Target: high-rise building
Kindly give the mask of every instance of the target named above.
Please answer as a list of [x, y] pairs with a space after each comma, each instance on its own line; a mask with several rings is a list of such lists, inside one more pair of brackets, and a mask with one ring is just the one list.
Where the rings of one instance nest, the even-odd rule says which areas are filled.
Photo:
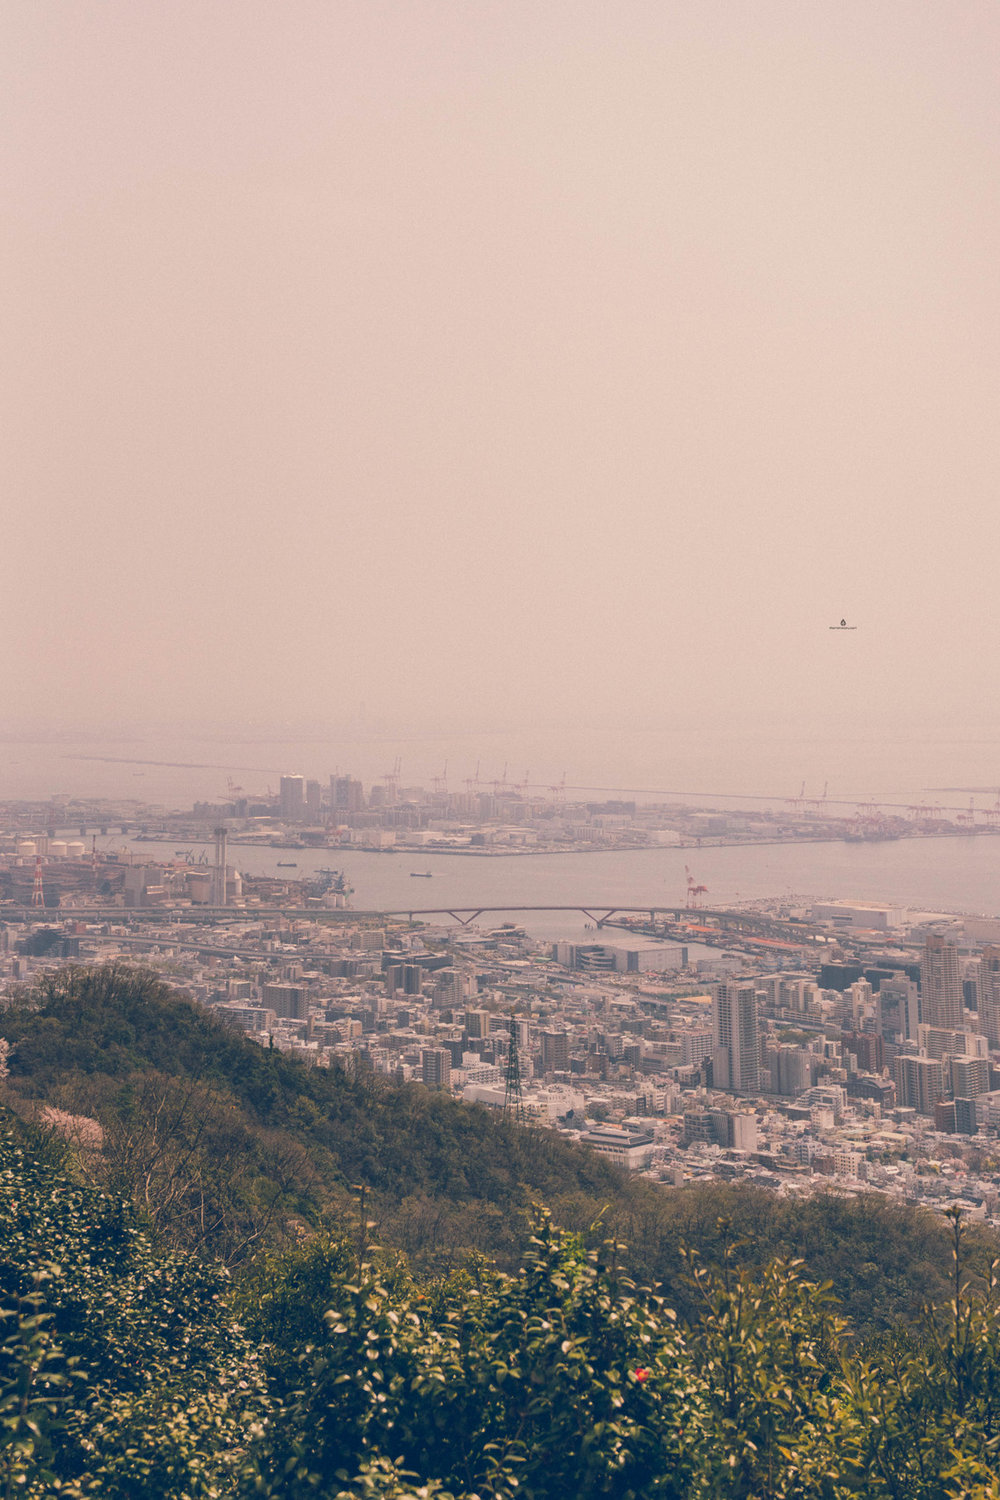
[[322, 789], [320, 783], [315, 780], [307, 780], [305, 787], [305, 811], [310, 823], [319, 823], [322, 815]]
[[885, 1062], [883, 1038], [875, 1033], [845, 1032], [842, 1037], [842, 1049], [845, 1054], [852, 1054], [856, 1060], [858, 1069], [862, 1071], [876, 1073], [881, 1072]]
[[421, 1050], [421, 1074], [423, 1083], [429, 1087], [446, 1088], [450, 1087], [452, 1062], [452, 1052], [443, 1048], [426, 1048]]
[[883, 1037], [897, 1045], [907, 1040], [916, 1041], [921, 1017], [918, 986], [903, 973], [882, 982], [876, 1001], [876, 1024]]
[[286, 822], [295, 822], [302, 821], [305, 811], [305, 779], [297, 774], [280, 777], [280, 818]]
[[988, 1055], [987, 1039], [979, 1033], [964, 1029], [954, 1031], [922, 1024], [918, 1028], [918, 1039], [921, 1052], [942, 1061], [952, 1056], [984, 1057]]
[[896, 1085], [898, 1106], [912, 1108], [919, 1114], [933, 1116], [935, 1103], [945, 1096], [943, 1066], [940, 1060], [916, 1055], [900, 1054], [893, 1061], [893, 1072]]
[[354, 813], [361, 810], [364, 805], [363, 783], [349, 776], [330, 775], [330, 801], [332, 811], [338, 814]]
[[542, 1072], [569, 1071], [569, 1040], [567, 1032], [557, 1031], [539, 1031], [538, 1036], [540, 1051]]
[[986, 1036], [991, 1049], [1000, 1048], [1000, 946], [985, 946], [979, 963], [978, 986], [978, 1010], [980, 1031]]
[[264, 1006], [273, 1010], [278, 1017], [286, 1019], [301, 1020], [308, 1020], [308, 1006], [306, 990], [301, 986], [290, 984], [265, 983], [262, 990], [262, 1002]]
[[811, 1087], [815, 1080], [817, 1056], [807, 1048], [787, 1044], [783, 1044], [776, 1049], [771, 1064], [773, 1092], [787, 1096], [796, 1096]]
[[921, 1008], [922, 1020], [931, 1026], [955, 1030], [963, 1027], [963, 998], [957, 946], [939, 935], [929, 934], [925, 941], [923, 959], [921, 966]]
[[974, 1099], [990, 1091], [990, 1066], [987, 1058], [965, 1056], [951, 1058], [949, 1065], [951, 1092], [954, 1098]]
[[713, 1082], [715, 1087], [736, 1092], [757, 1093], [760, 1085], [760, 1049], [757, 993], [753, 982], [732, 981], [714, 984], [711, 988], [713, 1035]]
[[713, 1044], [712, 1032], [707, 1028], [692, 1028], [682, 1032], [680, 1041], [681, 1055], [680, 1059], [683, 1065], [699, 1064], [706, 1057], [711, 1056]]

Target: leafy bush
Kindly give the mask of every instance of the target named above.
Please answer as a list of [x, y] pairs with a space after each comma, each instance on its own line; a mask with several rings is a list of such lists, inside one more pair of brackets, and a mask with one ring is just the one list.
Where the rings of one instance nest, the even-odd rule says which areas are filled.
[[9, 1122], [0, 1132], [0, 1310], [8, 1328], [0, 1374], [9, 1480], [20, 1464], [26, 1478], [17, 1477], [18, 1494], [80, 1493], [114, 1497], [215, 1497], [226, 1493], [264, 1403], [257, 1355], [228, 1311], [226, 1272], [183, 1255], [159, 1253], [128, 1205], [113, 1196], [73, 1182], [63, 1171], [33, 1155], [31, 1134]]

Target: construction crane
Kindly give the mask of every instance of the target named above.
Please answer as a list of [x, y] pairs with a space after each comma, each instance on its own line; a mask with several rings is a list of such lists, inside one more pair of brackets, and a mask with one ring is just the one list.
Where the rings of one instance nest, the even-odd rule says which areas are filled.
[[[828, 788], [828, 781], [824, 783], [822, 797], [819, 799], [811, 799], [809, 806], [816, 812], [826, 813], [826, 809]], [[803, 790], [805, 785], [803, 782]]]
[[956, 815], [956, 822], [966, 823], [973, 826], [975, 822], [975, 813], [974, 798], [970, 797], [968, 812], [961, 812]]

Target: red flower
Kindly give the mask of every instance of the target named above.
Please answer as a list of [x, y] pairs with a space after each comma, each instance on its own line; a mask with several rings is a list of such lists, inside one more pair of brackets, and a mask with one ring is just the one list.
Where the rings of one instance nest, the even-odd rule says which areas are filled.
[[647, 1368], [639, 1367], [634, 1372], [634, 1377], [639, 1383], [643, 1383], [647, 1380], [650, 1372]]

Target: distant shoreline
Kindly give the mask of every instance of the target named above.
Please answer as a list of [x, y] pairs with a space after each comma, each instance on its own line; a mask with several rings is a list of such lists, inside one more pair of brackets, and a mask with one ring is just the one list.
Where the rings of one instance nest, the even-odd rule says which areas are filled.
[[[375, 854], [386, 856], [479, 858], [484, 859], [539, 857], [550, 855], [593, 854], [624, 854], [726, 848], [796, 847], [834, 843], [865, 847], [923, 839], [977, 838], [985, 834], [995, 834], [1000, 830], [983, 827], [961, 834], [952, 829], [937, 831], [912, 831], [887, 839], [852, 839], [839, 835], [780, 838], [720, 839], [710, 838], [673, 844], [623, 845], [584, 845], [577, 847], [510, 848], [453, 848], [426, 846], [324, 845], [267, 842], [230, 835], [227, 842], [230, 847], [254, 848], [262, 852], [296, 852], [306, 854]], [[136, 834], [132, 842], [166, 844], [182, 842], [206, 848], [213, 848], [212, 840], [187, 838], [183, 835]]]

